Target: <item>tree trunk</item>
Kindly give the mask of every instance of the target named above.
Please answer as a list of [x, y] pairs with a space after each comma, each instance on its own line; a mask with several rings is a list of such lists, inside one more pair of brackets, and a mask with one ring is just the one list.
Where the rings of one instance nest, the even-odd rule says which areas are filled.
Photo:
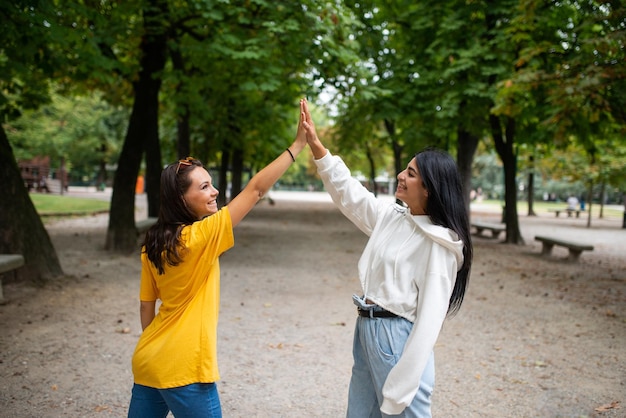
[[3, 187], [4, 198], [0, 199], [0, 253], [9, 254], [20, 254], [24, 256], [25, 265], [15, 271], [14, 278], [19, 281], [30, 281], [34, 283], [42, 284], [47, 280], [64, 275], [57, 255], [49, 236], [29, 196], [4, 129], [0, 123], [0, 183]]
[[532, 155], [529, 157], [530, 163], [530, 167], [528, 175], [527, 202], [528, 200], [528, 216], [537, 216], [534, 210], [534, 158]]
[[[403, 148], [404, 148], [396, 139], [395, 130], [395, 126], [394, 122], [385, 118], [384, 123], [387, 131], [391, 140], [392, 149], [393, 153], [395, 173], [396, 175], [401, 172], [404, 168], [405, 163], [402, 156]], [[397, 179], [394, 175], [394, 191], [397, 184]], [[403, 203], [397, 199], [395, 201], [400, 204]]]
[[191, 156], [190, 141], [190, 113], [189, 108], [185, 103], [184, 108], [183, 114], [178, 115], [177, 124], [177, 150], [178, 158], [181, 159]]
[[376, 167], [372, 153], [371, 149], [367, 144], [366, 146], [366, 154], [368, 161], [369, 165], [371, 190], [374, 194], [376, 197], [378, 194], [378, 189], [376, 181]]
[[528, 207], [528, 211], [527, 216], [536, 216], [536, 213], [534, 211], [534, 173], [529, 171], [528, 176], [527, 199]]
[[217, 199], [219, 208], [225, 206], [227, 202], [228, 184], [228, 174], [230, 162], [230, 152], [225, 145], [222, 151], [219, 175], [219, 181], [218, 185], [220, 189], [220, 192]]
[[622, 198], [623, 200], [624, 210], [623, 217], [623, 221], [622, 228], [625, 228], [626, 230], [626, 194], [625, 192]]
[[473, 158], [479, 142], [479, 137], [471, 134], [459, 125], [457, 131], [457, 164], [461, 178], [466, 209], [469, 215], [470, 211], [470, 198], [472, 174], [472, 166]]
[[145, 188], [148, 202], [147, 209], [148, 217], [158, 218], [160, 201], [160, 179], [163, 166], [162, 165], [161, 151], [160, 146], [158, 128], [158, 94], [155, 100], [156, 108], [151, 110], [150, 118], [153, 124], [150, 134], [146, 134], [145, 139], [144, 147], [146, 154], [146, 177]]
[[107, 149], [106, 145], [107, 144], [103, 142], [100, 147], [99, 152], [100, 150], [99, 170], [97, 184], [97, 189], [100, 190], [101, 188], [103, 191], [106, 184], [107, 178], [106, 165], [105, 154]]
[[231, 200], [240, 193], [242, 189], [243, 165], [243, 151], [240, 149], [235, 149], [232, 153], [232, 160], [231, 183], [231, 194], [230, 198]]
[[[167, 11], [166, 1], [154, 0], [144, 9], [144, 24], [146, 32], [141, 44], [142, 57], [140, 62], [141, 68], [137, 80], [134, 84], [134, 101], [126, 137], [123, 145], [114, 179], [110, 213], [105, 248], [122, 252], [130, 252], [136, 248], [138, 235], [135, 226], [134, 212], [135, 206], [135, 186], [140, 166], [142, 154], [146, 147], [158, 147], [158, 95], [162, 80], [157, 76], [164, 68], [166, 60], [166, 42], [165, 29], [159, 25], [167, 20], [161, 18]], [[158, 186], [155, 186], [156, 166], [160, 175], [160, 151], [150, 152], [147, 159], [146, 189], [149, 194], [158, 193]]]
[[60, 195], [64, 195], [64, 193], [68, 185], [67, 184], [67, 180], [65, 162], [65, 157], [61, 157], [59, 173], [60, 174], [59, 178], [61, 187], [60, 188]]
[[589, 228], [591, 227], [592, 213], [592, 209], [593, 201], [592, 203], [593, 194], [593, 190], [594, 184], [593, 180], [589, 180], [589, 184], [587, 196], [587, 206], [586, 210], [588, 211], [587, 214], [587, 222], [586, 226]]
[[517, 158], [514, 149], [515, 120], [511, 118], [507, 118], [507, 123], [504, 132], [498, 117], [494, 115], [490, 115], [490, 121], [491, 129], [496, 149], [502, 161], [504, 169], [505, 185], [505, 197], [504, 220], [506, 224], [506, 234], [505, 243], [518, 244], [523, 245], [524, 241], [519, 228], [517, 208], [517, 190], [516, 177], [517, 165], [516, 167]]
[[604, 206], [606, 190], [606, 182], [602, 181], [601, 185], [600, 196], [600, 204], [599, 219], [603, 219], [604, 217]]
[[[191, 155], [190, 144], [190, 112], [188, 103], [182, 99], [178, 105], [183, 109], [181, 113], [177, 114], [177, 154], [179, 159], [183, 159]], [[174, 70], [181, 74], [186, 74], [183, 57], [179, 49], [173, 49], [170, 51]], [[177, 84], [176, 89], [177, 96], [179, 100], [182, 98], [184, 84], [181, 82]]]

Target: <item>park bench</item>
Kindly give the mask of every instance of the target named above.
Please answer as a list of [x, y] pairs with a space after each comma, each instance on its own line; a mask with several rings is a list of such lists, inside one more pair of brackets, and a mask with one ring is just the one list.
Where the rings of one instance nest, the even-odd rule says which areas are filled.
[[143, 234], [153, 225], [157, 222], [157, 218], [150, 217], [136, 222], [136, 228], [139, 234]]
[[481, 222], [474, 222], [470, 225], [476, 229], [476, 235], [482, 236], [482, 231], [487, 230], [491, 231], [491, 238], [498, 238], [501, 232], [506, 230], [506, 224], [500, 224]]
[[579, 258], [582, 251], [591, 251], [595, 248], [591, 245], [568, 241], [542, 236], [535, 236], [535, 240], [542, 242], [542, 255], [546, 256], [550, 255], [554, 246], [561, 246], [569, 249], [569, 254], [568, 261], [577, 261]]
[[566, 212], [568, 217], [573, 217], [571, 216], [575, 213], [576, 214], [576, 218], [579, 218], [580, 214], [581, 211], [577, 209], [572, 209], [567, 208], [563, 209], [548, 209], [549, 212], [554, 212], [556, 217], [560, 217], [559, 216], [561, 212]]
[[4, 304], [5, 302], [3, 294], [2, 285], [2, 277], [4, 273], [14, 270], [24, 265], [24, 256], [17, 254], [0, 254], [0, 304]]

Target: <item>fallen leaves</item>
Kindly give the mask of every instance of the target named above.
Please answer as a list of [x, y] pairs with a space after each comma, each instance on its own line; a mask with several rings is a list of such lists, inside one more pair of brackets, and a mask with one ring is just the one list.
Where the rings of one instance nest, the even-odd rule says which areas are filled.
[[99, 405], [95, 407], [95, 412], [97, 412], [110, 411], [110, 407], [106, 405]]
[[[267, 346], [271, 349], [277, 349], [281, 350], [288, 347], [289, 345], [281, 342], [280, 343], [274, 344], [271, 343]], [[299, 343], [294, 343], [296, 344], [292, 344], [291, 347], [296, 348], [301, 348], [305, 347], [303, 345]]]
[[614, 401], [609, 404], [607, 404], [600, 406], [596, 408], [595, 409], [596, 412], [606, 412], [610, 410], [618, 409], [622, 408], [619, 401]]

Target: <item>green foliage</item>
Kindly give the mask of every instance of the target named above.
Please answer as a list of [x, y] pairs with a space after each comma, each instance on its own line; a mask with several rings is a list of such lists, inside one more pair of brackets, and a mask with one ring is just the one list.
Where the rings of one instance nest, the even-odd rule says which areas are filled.
[[[528, 0], [520, 2], [520, 8], [512, 29], [513, 39], [520, 40], [520, 56], [517, 65], [519, 71], [504, 91], [509, 101], [528, 102], [520, 100], [523, 94], [532, 94], [536, 98], [528, 103], [533, 106], [542, 130], [553, 137], [557, 145], [565, 145], [574, 138], [585, 145], [593, 142], [593, 137], [599, 138], [598, 134], [615, 121], [623, 131], [626, 120], [624, 92], [626, 85], [626, 10], [619, 1], [600, 2], [591, 0], [554, 2], [549, 3]], [[547, 105], [539, 105], [540, 100]]]
[[0, 51], [0, 122], [19, 117], [22, 108], [34, 108], [48, 99], [47, 92], [49, 78], [56, 63], [56, 59], [49, 46], [49, 18], [52, 14], [53, 8], [45, 2], [37, 9], [30, 7], [30, 2], [26, 1], [0, 2], [0, 27], [2, 27], [2, 47]]
[[480, 188], [485, 198], [495, 198], [499, 199], [503, 198], [504, 188], [502, 166], [501, 162], [499, 161], [495, 152], [483, 152], [476, 156], [473, 162], [472, 169], [472, 189], [477, 190]]
[[[235, 4], [227, 2], [209, 3], [201, 2], [193, 3], [193, 8], [178, 8], [173, 12], [179, 17], [172, 22], [172, 41], [169, 46], [173, 57], [172, 67], [163, 75], [163, 121], [170, 126], [183, 115], [189, 114], [193, 154], [207, 161], [218, 161], [222, 149], [244, 150], [247, 164], [252, 167], [264, 164], [284, 149], [287, 139], [293, 137], [298, 116], [297, 98], [303, 96], [307, 89], [306, 75], [311, 54], [310, 40], [315, 38], [320, 26], [316, 13], [306, 3], [288, 3], [277, 5], [271, 2], [257, 1], [251, 3]], [[164, 139], [166, 158], [174, 157], [174, 130], [165, 128], [169, 133]]]
[[[352, 161], [355, 169], [367, 173], [370, 165], [367, 163], [373, 149], [375, 167], [394, 173], [393, 153], [402, 149], [402, 162], [416, 150], [430, 144], [453, 150], [457, 129], [464, 129], [479, 137], [487, 137], [489, 115], [516, 118], [518, 150], [521, 162], [529, 152], [539, 161], [550, 156], [554, 147], [566, 149], [569, 142], [579, 143], [585, 160], [602, 161], [602, 167], [614, 167], [606, 172], [590, 168], [583, 171], [585, 177], [619, 183], [623, 153], [603, 152], [607, 148], [622, 150], [626, 123], [624, 8], [620, 2], [583, 1], [543, 2], [537, 0], [415, 2], [378, 0], [335, 2], [310, 1], [277, 3], [263, 0], [249, 2], [206, 1], [166, 2], [171, 14], [160, 27], [168, 37], [167, 53], [170, 61], [161, 75], [161, 143], [167, 162], [176, 158], [177, 123], [186, 115], [189, 117], [192, 154], [211, 162], [218, 162], [223, 149], [243, 149], [248, 167], [260, 167], [284, 148], [296, 129], [297, 97], [316, 95], [325, 88], [337, 93], [333, 102], [338, 116], [335, 128], [328, 132], [335, 146]], [[132, 96], [132, 83], [137, 80], [140, 59], [138, 47], [144, 35], [140, 0], [96, 2], [14, 1], [0, 4], [3, 49], [0, 51], [0, 112], [5, 123], [19, 117], [25, 111], [50, 102], [50, 87], [64, 94], [37, 112], [25, 112], [21, 120], [5, 125], [19, 157], [44, 151], [52, 156], [64, 156], [76, 170], [84, 160], [85, 171], [92, 167], [99, 153], [93, 150], [106, 143], [108, 162], [114, 162], [124, 124], [120, 120]]]
[[70, 99], [57, 94], [52, 96], [52, 102], [35, 110], [26, 111], [21, 118], [7, 125], [7, 134], [13, 146], [15, 155], [18, 160], [32, 158], [36, 156], [50, 156], [53, 169], [59, 167], [61, 159], [65, 159], [66, 167], [74, 179], [79, 179], [85, 176], [93, 180], [96, 172], [101, 163], [116, 164], [129, 113], [124, 108], [111, 106], [100, 98], [75, 96]]

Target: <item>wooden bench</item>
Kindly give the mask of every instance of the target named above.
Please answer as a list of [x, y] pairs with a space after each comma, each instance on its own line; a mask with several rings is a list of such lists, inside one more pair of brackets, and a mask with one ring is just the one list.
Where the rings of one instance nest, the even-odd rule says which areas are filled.
[[3, 294], [2, 285], [2, 277], [4, 273], [14, 270], [24, 265], [24, 257], [19, 254], [0, 254], [0, 304], [4, 304], [5, 302]]
[[542, 256], [548, 256], [551, 254], [553, 246], [560, 246], [565, 247], [569, 249], [569, 254], [568, 261], [577, 261], [579, 258], [582, 251], [591, 251], [595, 248], [591, 245], [568, 241], [542, 236], [535, 236], [535, 240], [542, 242]]
[[139, 234], [143, 234], [152, 226], [157, 222], [157, 218], [150, 217], [136, 222], [136, 228]]
[[554, 212], [556, 217], [560, 217], [559, 216], [561, 212], [566, 212], [568, 216], [568, 217], [572, 217], [573, 213], [577, 214], [576, 215], [576, 218], [579, 218], [581, 210], [565, 208], [566, 209], [548, 209], [549, 212]]
[[482, 232], [485, 230], [491, 230], [491, 238], [498, 238], [501, 232], [506, 230], [506, 224], [500, 224], [480, 222], [474, 222], [470, 225], [476, 229], [476, 234], [482, 237]]

